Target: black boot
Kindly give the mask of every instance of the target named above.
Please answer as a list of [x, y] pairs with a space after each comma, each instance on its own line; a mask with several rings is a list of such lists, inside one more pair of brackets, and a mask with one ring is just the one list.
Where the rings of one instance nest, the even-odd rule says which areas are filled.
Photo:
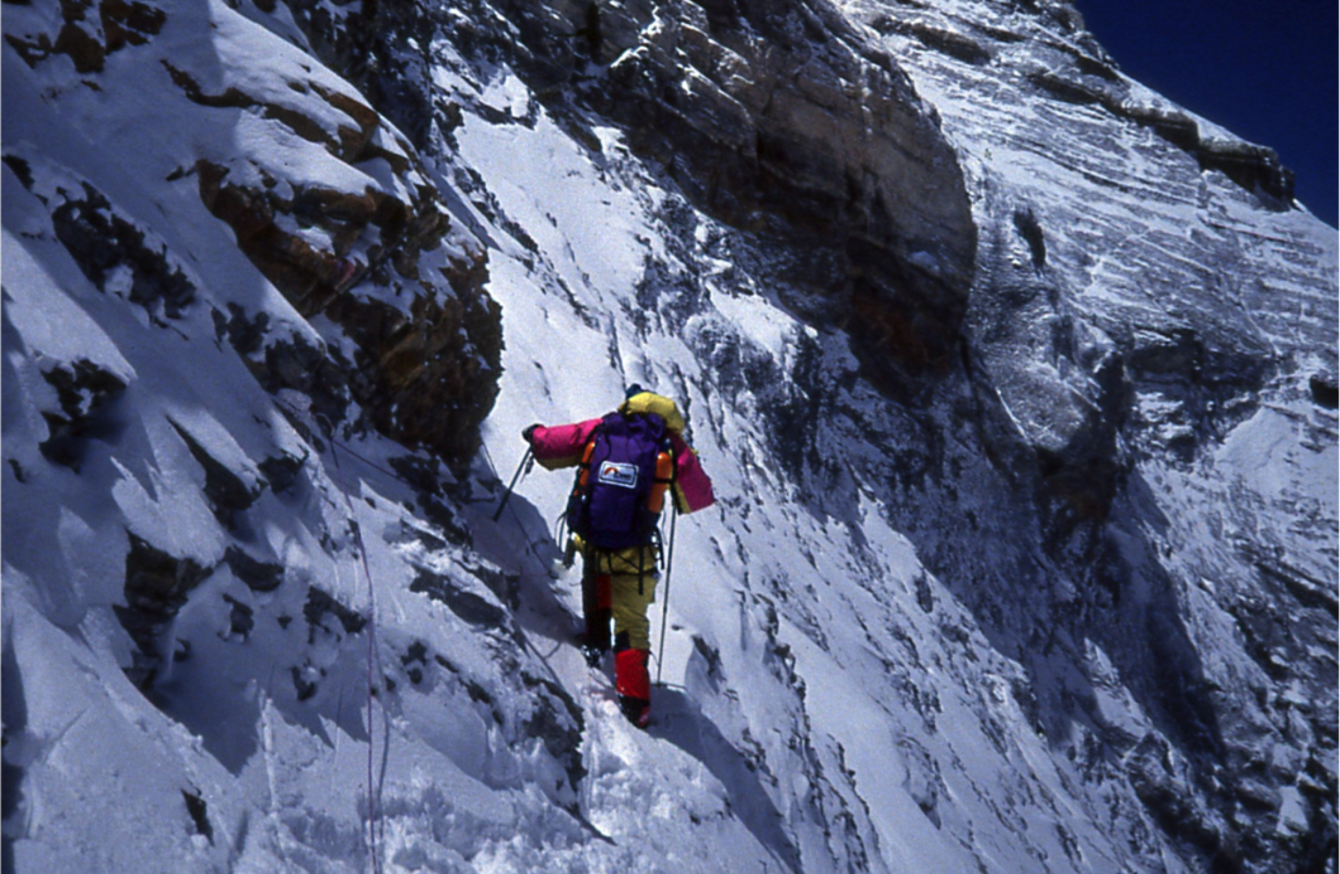
[[611, 611], [607, 609], [597, 609], [590, 612], [587, 617], [587, 627], [582, 639], [581, 647], [585, 658], [589, 666], [597, 667], [611, 646], [610, 624], [612, 617]]
[[588, 666], [595, 668], [599, 666], [608, 650], [607, 648], [602, 648], [588, 644], [583, 643], [581, 649]]
[[648, 728], [651, 718], [650, 701], [629, 696], [619, 695], [619, 701], [622, 713], [634, 726], [644, 730]]

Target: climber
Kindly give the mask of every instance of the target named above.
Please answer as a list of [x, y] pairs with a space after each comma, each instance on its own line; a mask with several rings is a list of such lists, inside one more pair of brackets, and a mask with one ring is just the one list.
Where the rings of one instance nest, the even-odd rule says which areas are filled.
[[687, 423], [673, 401], [634, 384], [618, 409], [602, 418], [553, 427], [534, 424], [522, 431], [538, 462], [547, 469], [579, 467], [566, 518], [570, 533], [569, 554], [575, 549], [583, 555], [582, 591], [585, 628], [581, 646], [589, 664], [595, 666], [611, 648], [610, 620], [614, 622], [615, 684], [623, 714], [638, 727], [646, 729], [650, 719], [650, 626], [646, 611], [654, 599], [660, 553], [656, 522], [668, 490], [676, 513], [691, 513], [713, 504], [712, 484], [682, 435]]

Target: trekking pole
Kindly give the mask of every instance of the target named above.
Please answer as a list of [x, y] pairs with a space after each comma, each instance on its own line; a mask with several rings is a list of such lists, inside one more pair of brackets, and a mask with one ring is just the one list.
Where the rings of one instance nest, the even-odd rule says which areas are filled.
[[519, 465], [501, 501], [497, 510], [492, 518], [494, 522], [498, 521], [518, 481], [523, 474], [523, 469], [527, 474], [533, 466], [533, 448], [528, 448]]
[[668, 613], [668, 600], [673, 562], [676, 523], [679, 513], [678, 508], [674, 506], [671, 518], [670, 535], [666, 562], [665, 585], [663, 605], [662, 625], [657, 653], [657, 673], [656, 684], [661, 686], [661, 678], [664, 653], [664, 644]]

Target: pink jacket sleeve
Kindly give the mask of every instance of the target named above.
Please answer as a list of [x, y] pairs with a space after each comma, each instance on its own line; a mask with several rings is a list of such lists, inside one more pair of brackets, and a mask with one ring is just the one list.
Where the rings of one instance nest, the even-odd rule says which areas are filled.
[[675, 504], [680, 513], [692, 513], [712, 505], [715, 500], [711, 481], [702, 468], [694, 451], [675, 433], [670, 436], [674, 445], [677, 462], [677, 468], [674, 486]]
[[602, 420], [598, 418], [576, 423], [550, 427], [542, 426], [536, 427], [531, 435], [531, 445], [536, 460], [548, 470], [579, 465], [586, 444], [590, 439], [592, 433]]

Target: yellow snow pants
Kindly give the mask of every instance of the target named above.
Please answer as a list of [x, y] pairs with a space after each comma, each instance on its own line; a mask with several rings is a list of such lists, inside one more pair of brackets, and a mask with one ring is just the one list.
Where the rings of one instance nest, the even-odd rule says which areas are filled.
[[615, 636], [618, 646], [642, 650], [650, 650], [650, 624], [647, 614], [649, 606], [655, 602], [655, 588], [659, 577], [657, 569], [657, 550], [653, 545], [613, 551], [590, 548], [586, 550], [585, 585], [594, 586], [592, 594], [598, 608], [609, 609], [613, 615]]

